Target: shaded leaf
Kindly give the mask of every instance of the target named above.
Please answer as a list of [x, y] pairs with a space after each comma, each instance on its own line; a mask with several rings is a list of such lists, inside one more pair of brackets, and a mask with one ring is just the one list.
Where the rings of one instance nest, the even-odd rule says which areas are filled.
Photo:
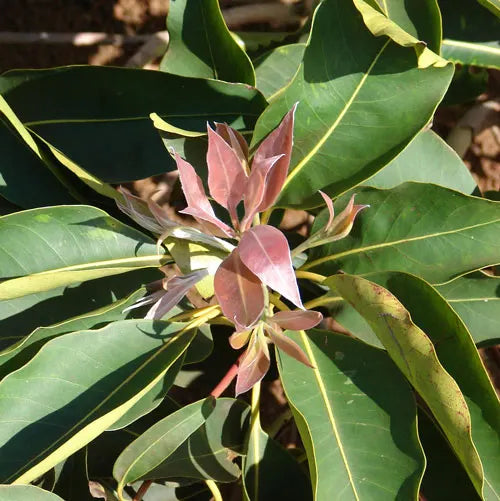
[[194, 335], [194, 331], [181, 331], [179, 325], [143, 320], [127, 320], [114, 323], [98, 331], [79, 331], [52, 340], [25, 366], [5, 378], [0, 384], [0, 391], [3, 397], [0, 403], [0, 420], [3, 424], [0, 435], [1, 452], [0, 461], [0, 474], [3, 482], [30, 482], [92, 440], [115, 422], [145, 394], [161, 380], [169, 368], [183, 353]]
[[64, 501], [60, 497], [55, 494], [31, 485], [0, 485], [0, 499], [3, 501], [25, 501], [29, 499], [31, 501]]
[[393, 294], [380, 286], [359, 277], [345, 274], [329, 277], [324, 283], [339, 292], [368, 322], [398, 367], [425, 401], [444, 432], [451, 445], [467, 471], [477, 491], [482, 494], [483, 482], [483, 469], [471, 436], [471, 416], [465, 399], [458, 385], [441, 364], [438, 358], [435, 347], [427, 335], [412, 321], [409, 313]]
[[256, 90], [244, 85], [190, 78], [159, 72], [137, 69], [90, 66], [75, 66], [43, 70], [15, 70], [0, 76], [0, 91], [25, 125], [52, 146], [62, 160], [80, 176], [85, 176], [85, 172], [105, 182], [119, 183], [143, 178], [175, 169], [175, 163], [164, 147], [148, 116], [154, 111], [174, 126], [184, 130], [206, 131], [206, 120], [225, 122], [238, 129], [252, 128], [255, 121], [266, 105], [263, 96]]
[[460, 317], [467, 327], [476, 343], [483, 345], [492, 345], [500, 343], [500, 278], [491, 276], [480, 272], [476, 272], [457, 279], [441, 286], [436, 287], [437, 291], [441, 294]]
[[258, 120], [252, 144], [256, 144], [273, 129], [292, 103], [299, 102], [294, 133], [294, 144], [289, 173], [277, 203], [278, 207], [316, 207], [320, 201], [318, 190], [322, 190], [332, 197], [339, 194], [369, 178], [400, 153], [416, 134], [427, 124], [450, 82], [453, 72], [452, 64], [442, 68], [417, 69], [415, 65], [414, 49], [400, 47], [384, 37], [375, 38], [367, 29], [352, 2], [337, 0], [326, 0], [321, 3], [315, 13], [311, 34], [299, 69], [290, 85], [275, 99]]
[[160, 70], [170, 73], [192, 77], [198, 77], [245, 83], [255, 86], [255, 76], [251, 61], [228, 30], [223, 17], [217, 0], [175, 0], [170, 7], [167, 19], [167, 26], [170, 36], [168, 49], [160, 64]]
[[267, 342], [264, 336], [261, 328], [257, 328], [253, 332], [250, 339], [248, 347], [244, 355], [239, 364], [236, 382], [236, 396], [248, 391], [265, 376], [270, 366], [270, 356]]
[[416, 406], [409, 387], [385, 353], [343, 335], [317, 329], [306, 332], [287, 332], [306, 352], [316, 369], [306, 367], [278, 350], [278, 366], [285, 391], [307, 452], [315, 501], [325, 501], [355, 499], [361, 500], [396, 499], [416, 499], [425, 461], [416, 432]]
[[[333, 244], [311, 249], [308, 262], [301, 268], [327, 275], [342, 270], [348, 273], [365, 274], [381, 271], [403, 271], [410, 272], [434, 283], [442, 283], [473, 270], [497, 263], [500, 259], [498, 250], [500, 243], [500, 204], [483, 199], [469, 196], [431, 184], [406, 183], [390, 190], [379, 190], [371, 188], [360, 188], [357, 192], [357, 202], [370, 205], [371, 209], [361, 212], [349, 236]], [[326, 210], [316, 218], [312, 231], [323, 227], [328, 216]], [[348, 202], [345, 195], [337, 202], [341, 207]]]
[[61, 206], [57, 207], [35, 209], [17, 213], [0, 218], [0, 237], [2, 244], [0, 251], [0, 275], [4, 280], [0, 285], [0, 299], [5, 300], [105, 276], [122, 273], [139, 268], [159, 266], [165, 258], [157, 253], [154, 243], [143, 234], [121, 223], [100, 210], [90, 206]]
[[290, 252], [286, 238], [278, 229], [268, 225], [258, 225], [244, 233], [238, 246], [238, 250], [242, 261], [262, 282], [291, 301], [297, 306], [303, 308], [291, 260]]

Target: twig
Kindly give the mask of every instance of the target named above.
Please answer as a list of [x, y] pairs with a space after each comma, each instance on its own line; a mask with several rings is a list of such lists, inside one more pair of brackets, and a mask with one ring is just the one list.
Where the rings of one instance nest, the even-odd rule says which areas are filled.
[[141, 501], [143, 497], [152, 484], [152, 480], [147, 480], [142, 483], [133, 499], [133, 501]]
[[206, 484], [213, 496], [213, 500], [216, 501], [223, 501], [222, 495], [218, 487], [214, 481], [212, 480], [206, 480], [205, 482]]
[[246, 352], [243, 352], [235, 363], [233, 364], [225, 375], [212, 391], [210, 395], [217, 398], [226, 390], [236, 376], [238, 371], [240, 361], [243, 356]]

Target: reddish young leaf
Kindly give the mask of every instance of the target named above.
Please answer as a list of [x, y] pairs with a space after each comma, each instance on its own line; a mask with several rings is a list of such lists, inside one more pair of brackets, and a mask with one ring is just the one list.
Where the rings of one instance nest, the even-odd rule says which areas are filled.
[[329, 212], [329, 218], [327, 223], [325, 226], [325, 230], [328, 231], [332, 224], [334, 219], [334, 211], [333, 202], [331, 198], [323, 192], [320, 190], [319, 192], [325, 201]]
[[270, 357], [267, 342], [260, 328], [254, 330], [250, 342], [249, 346], [239, 366], [236, 384], [236, 396], [237, 396], [249, 390], [265, 376], [270, 366]]
[[205, 268], [201, 270], [197, 270], [187, 275], [174, 277], [168, 280], [164, 286], [165, 290], [161, 297], [148, 312], [145, 318], [148, 319], [160, 319], [174, 307], [184, 297], [191, 287], [192, 287], [209, 273]]
[[221, 263], [215, 274], [214, 281], [214, 289], [217, 300], [225, 316], [234, 323], [238, 331], [244, 330], [251, 326], [259, 319], [263, 312], [265, 305], [265, 300], [263, 286], [258, 277], [247, 268], [241, 260], [237, 248]]
[[244, 233], [238, 246], [239, 253], [242, 261], [263, 283], [279, 293], [299, 307], [303, 308], [291, 259], [290, 251], [287, 240], [281, 231], [271, 226], [265, 225], [260, 225], [252, 228]]
[[214, 212], [206, 195], [200, 178], [196, 173], [192, 165], [183, 159], [175, 152], [175, 158], [179, 172], [183, 192], [189, 207], [179, 212], [191, 215], [210, 232], [218, 236], [223, 236], [234, 237], [234, 232], [231, 228], [216, 217]]
[[369, 207], [369, 205], [354, 205], [354, 201], [355, 195], [352, 195], [346, 208], [334, 219], [333, 224], [330, 225], [330, 228], [327, 228], [327, 233], [330, 233], [336, 237], [335, 240], [343, 238], [349, 234], [352, 228], [355, 219], [358, 213], [365, 208]]
[[248, 341], [251, 333], [251, 330], [243, 330], [245, 331], [235, 332], [229, 337], [229, 342], [232, 348], [236, 350], [240, 349], [247, 344]]
[[247, 181], [247, 177], [242, 164], [237, 154], [229, 144], [214, 130], [207, 126], [208, 136], [208, 149], [207, 153], [208, 177], [208, 183], [211, 196], [222, 206], [229, 211], [234, 225], [237, 221], [236, 208], [238, 204], [242, 199], [245, 191]]
[[229, 126], [225, 123], [216, 123], [216, 132], [230, 145], [237, 155], [241, 163], [245, 170], [248, 164], [248, 145], [246, 141], [242, 135], [237, 131]]
[[278, 324], [282, 329], [299, 330], [306, 330], [314, 327], [324, 318], [320, 312], [309, 310], [299, 310], [297, 311], [281, 311], [276, 313], [269, 321]]
[[256, 168], [252, 169], [248, 180], [244, 197], [245, 215], [241, 223], [241, 231], [246, 231], [251, 225], [253, 218], [258, 212], [264, 196], [266, 186], [268, 182], [268, 174], [278, 160], [284, 156], [282, 155], [278, 155], [267, 159], [259, 164]]
[[294, 115], [297, 105], [296, 103], [285, 116], [279, 126], [264, 139], [256, 151], [252, 163], [252, 170], [259, 168], [261, 164], [271, 157], [282, 154], [283, 155], [276, 163], [268, 174], [266, 184], [266, 189], [261, 203], [258, 209], [260, 213], [272, 206], [278, 197], [287, 176], [290, 162], [293, 140]]
[[152, 214], [145, 201], [138, 197], [131, 194], [130, 191], [123, 187], [118, 187], [118, 191], [124, 196], [124, 204], [118, 201], [116, 202], [119, 209], [141, 226], [153, 232], [159, 234], [165, 230], [162, 226]]
[[277, 346], [283, 351], [298, 361], [309, 367], [314, 368], [307, 356], [299, 346], [291, 339], [282, 333], [266, 325], [266, 330], [272, 342]]

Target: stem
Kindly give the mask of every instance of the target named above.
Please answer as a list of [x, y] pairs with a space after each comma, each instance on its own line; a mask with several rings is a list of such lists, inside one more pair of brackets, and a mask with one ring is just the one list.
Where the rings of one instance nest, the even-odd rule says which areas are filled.
[[[251, 406], [250, 429], [249, 439], [254, 441], [255, 454], [259, 455], [259, 444], [258, 442], [259, 438], [260, 418], [260, 401], [261, 383], [259, 382], [254, 385], [252, 389]], [[258, 459], [253, 466], [254, 468], [254, 501], [258, 501], [259, 485], [259, 463]]]
[[220, 491], [218, 487], [214, 481], [212, 480], [206, 480], [205, 482], [207, 486], [211, 492], [213, 496], [214, 501], [223, 501], [223, 499]]
[[168, 319], [169, 322], [174, 322], [186, 320], [192, 320], [198, 318], [202, 316], [206, 313], [214, 311], [220, 311], [220, 305], [211, 305], [204, 307], [200, 308], [191, 310], [174, 316]]
[[270, 302], [280, 310], [285, 311], [289, 310], [289, 309], [286, 304], [282, 302], [278, 295], [272, 293], [268, 296], [270, 297]]
[[133, 501], [141, 501], [143, 497], [144, 496], [151, 485], [152, 484], [152, 480], [147, 480], [142, 483], [133, 499]]
[[263, 212], [261, 218], [261, 224], [267, 224], [269, 220], [272, 213], [273, 208], [270, 208]]
[[327, 294], [311, 300], [303, 304], [306, 309], [312, 309], [334, 303], [343, 301], [343, 297], [338, 297], [330, 296]]
[[310, 280], [314, 282], [321, 283], [327, 278], [326, 276], [311, 272], [301, 270], [297, 270], [295, 273], [297, 278], [301, 278]]
[[236, 376], [239, 368], [239, 364], [244, 355], [245, 355], [246, 351], [239, 356], [239, 357], [235, 363], [233, 364], [225, 375], [212, 391], [210, 395], [217, 398], [226, 390]]
[[309, 239], [307, 239], [299, 245], [292, 250], [291, 253], [292, 258], [295, 257], [310, 248], [309, 243]]

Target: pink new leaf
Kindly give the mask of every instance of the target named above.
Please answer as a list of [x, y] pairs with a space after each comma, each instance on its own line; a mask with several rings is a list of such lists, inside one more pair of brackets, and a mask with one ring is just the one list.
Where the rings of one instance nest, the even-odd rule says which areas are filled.
[[208, 183], [211, 196], [221, 205], [228, 210], [235, 226], [237, 221], [236, 207], [243, 197], [247, 181], [247, 177], [240, 159], [237, 154], [233, 149], [218, 133], [207, 126], [208, 136], [208, 149], [207, 153], [208, 177]]
[[226, 318], [235, 323], [237, 331], [242, 331], [253, 325], [262, 315], [265, 305], [265, 298], [262, 284], [258, 277], [247, 268], [241, 260], [237, 248], [221, 263], [215, 274], [214, 281], [215, 296]]
[[326, 203], [328, 210], [329, 214], [329, 218], [327, 223], [324, 228], [327, 232], [328, 231], [332, 224], [334, 219], [334, 211], [333, 202], [331, 198], [323, 192], [320, 190], [319, 192], [323, 198]]
[[291, 339], [279, 331], [274, 329], [268, 325], [266, 325], [266, 331], [269, 336], [271, 341], [283, 351], [298, 361], [309, 367], [314, 368], [307, 356], [299, 346]]
[[229, 126], [225, 123], [216, 123], [216, 131], [231, 147], [237, 155], [242, 165], [245, 170], [248, 163], [248, 145], [246, 141], [242, 135], [237, 131]]
[[258, 212], [264, 196], [266, 186], [268, 183], [268, 174], [279, 159], [283, 157], [283, 155], [277, 155], [261, 162], [253, 168], [249, 176], [244, 197], [245, 215], [241, 224], [241, 231], [246, 231], [251, 225], [253, 218]]
[[116, 202], [119, 209], [126, 214], [137, 223], [144, 228], [148, 229], [154, 233], [160, 234], [165, 230], [153, 215], [148, 207], [147, 203], [140, 198], [131, 194], [130, 191], [123, 187], [119, 187], [118, 190], [123, 196], [124, 203], [118, 201]]
[[249, 390], [265, 376], [270, 366], [270, 359], [268, 347], [266, 340], [263, 335], [261, 329], [256, 329], [253, 333], [250, 343], [240, 364], [237, 377], [236, 386], [236, 396], [237, 396]]
[[345, 209], [340, 213], [327, 230], [327, 233], [336, 237], [330, 241], [342, 239], [349, 234], [353, 226], [355, 218], [360, 211], [370, 206], [368, 205], [355, 205], [354, 202], [355, 195], [352, 195]]
[[258, 209], [260, 213], [272, 206], [280, 193], [287, 176], [290, 162], [293, 143], [293, 138], [294, 116], [297, 105], [296, 103], [285, 116], [278, 127], [267, 136], [262, 142], [256, 151], [252, 163], [252, 170], [257, 168], [269, 158], [282, 154], [283, 156], [278, 160], [269, 173], [266, 185], [266, 189], [261, 203]]
[[323, 317], [321, 313], [311, 310], [300, 310], [296, 311], [282, 311], [278, 312], [268, 320], [277, 324], [283, 329], [298, 330], [306, 330], [314, 327], [319, 324]]
[[252, 228], [244, 233], [238, 246], [239, 253], [242, 261], [263, 283], [282, 295], [300, 308], [303, 308], [291, 259], [290, 251], [287, 240], [281, 231], [269, 225], [260, 225]]
[[178, 304], [188, 291], [192, 287], [208, 274], [208, 270], [204, 269], [202, 270], [197, 270], [187, 275], [174, 277], [168, 280], [164, 286], [165, 290], [162, 296], [148, 312], [145, 318], [148, 319], [160, 319], [171, 310], [174, 306]]
[[189, 207], [179, 212], [191, 215], [209, 231], [218, 236], [223, 236], [234, 237], [234, 231], [227, 225], [218, 219], [215, 214], [205, 193], [201, 179], [196, 173], [192, 165], [183, 159], [175, 152], [175, 158], [179, 172], [182, 188]]

